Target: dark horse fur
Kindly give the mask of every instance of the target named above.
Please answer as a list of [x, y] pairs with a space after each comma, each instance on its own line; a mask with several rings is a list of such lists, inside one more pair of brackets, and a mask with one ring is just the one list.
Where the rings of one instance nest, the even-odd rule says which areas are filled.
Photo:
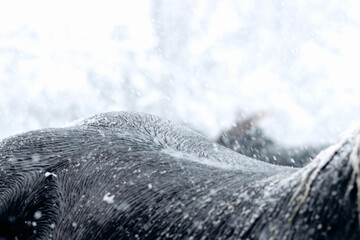
[[0, 239], [218, 239], [360, 239], [359, 212], [360, 131], [356, 131], [337, 144], [321, 152], [316, 158], [303, 168], [294, 168], [274, 165], [246, 157], [210, 141], [203, 136], [184, 126], [147, 114], [119, 112], [96, 115], [68, 127], [33, 131], [7, 138], [0, 143]]

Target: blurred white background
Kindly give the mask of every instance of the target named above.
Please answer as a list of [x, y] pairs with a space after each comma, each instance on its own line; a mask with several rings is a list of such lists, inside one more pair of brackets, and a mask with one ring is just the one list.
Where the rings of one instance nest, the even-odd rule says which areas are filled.
[[16, 133], [39, 128], [62, 126], [73, 120], [101, 112], [125, 110], [154, 113], [161, 116], [183, 122], [214, 138], [222, 128], [229, 127], [239, 113], [250, 114], [259, 111], [266, 111], [270, 113], [262, 123], [268, 133], [285, 144], [318, 143], [333, 141], [339, 133], [360, 121], [360, 2], [343, 0], [295, 0], [291, 1], [263, 0], [227, 0], [223, 1], [207, 0], [139, 0], [67, 1], [37, 0], [27, 1], [14, 0], [0, 2], [0, 139]]

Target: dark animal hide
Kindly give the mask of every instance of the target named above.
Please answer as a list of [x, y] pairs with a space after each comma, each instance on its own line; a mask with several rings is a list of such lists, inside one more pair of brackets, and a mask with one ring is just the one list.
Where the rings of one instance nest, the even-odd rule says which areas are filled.
[[33, 131], [7, 138], [0, 143], [0, 239], [195, 239], [360, 239], [359, 214], [359, 195], [360, 131], [356, 132], [336, 145], [327, 149], [305, 167], [300, 169], [273, 165], [246, 157], [210, 141], [203, 136], [181, 125], [151, 115], [124, 112], [101, 114], [84, 120], [70, 127]]

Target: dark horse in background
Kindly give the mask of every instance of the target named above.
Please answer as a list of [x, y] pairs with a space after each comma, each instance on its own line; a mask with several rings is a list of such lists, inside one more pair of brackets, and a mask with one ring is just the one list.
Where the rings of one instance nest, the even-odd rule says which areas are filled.
[[262, 128], [258, 126], [260, 121], [267, 115], [263, 113], [257, 113], [245, 118], [240, 116], [230, 129], [224, 130], [216, 140], [217, 143], [232, 149], [244, 155], [266, 162], [274, 164], [286, 166], [301, 167], [305, 166], [308, 163], [322, 150], [327, 147], [324, 145], [313, 146], [307, 145], [287, 147], [278, 143], [268, 136], [266, 134]]
[[335, 145], [326, 149], [302, 169], [272, 164], [250, 158], [215, 143], [185, 126], [147, 114], [121, 112], [96, 115], [68, 127], [37, 130], [7, 138], [0, 143], [0, 239], [356, 239], [360, 238], [359, 214], [360, 194], [358, 190], [360, 182], [359, 170], [360, 164], [360, 131], [356, 131]]

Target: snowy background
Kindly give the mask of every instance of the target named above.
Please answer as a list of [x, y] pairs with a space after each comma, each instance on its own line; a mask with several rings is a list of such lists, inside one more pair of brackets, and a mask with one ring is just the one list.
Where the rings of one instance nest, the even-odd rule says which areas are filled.
[[0, 139], [16, 133], [39, 128], [62, 126], [73, 120], [101, 112], [123, 110], [149, 112], [185, 123], [213, 138], [224, 128], [229, 127], [239, 113], [247, 115], [261, 110], [270, 113], [261, 123], [268, 133], [285, 144], [318, 143], [333, 141], [340, 133], [360, 121], [360, 5], [358, 1], [334, 0], [297, 0], [293, 1], [261, 0], [227, 0], [223, 1], [207, 0], [158, 0], [50, 1], [27, 1], [14, 0], [0, 2]]

